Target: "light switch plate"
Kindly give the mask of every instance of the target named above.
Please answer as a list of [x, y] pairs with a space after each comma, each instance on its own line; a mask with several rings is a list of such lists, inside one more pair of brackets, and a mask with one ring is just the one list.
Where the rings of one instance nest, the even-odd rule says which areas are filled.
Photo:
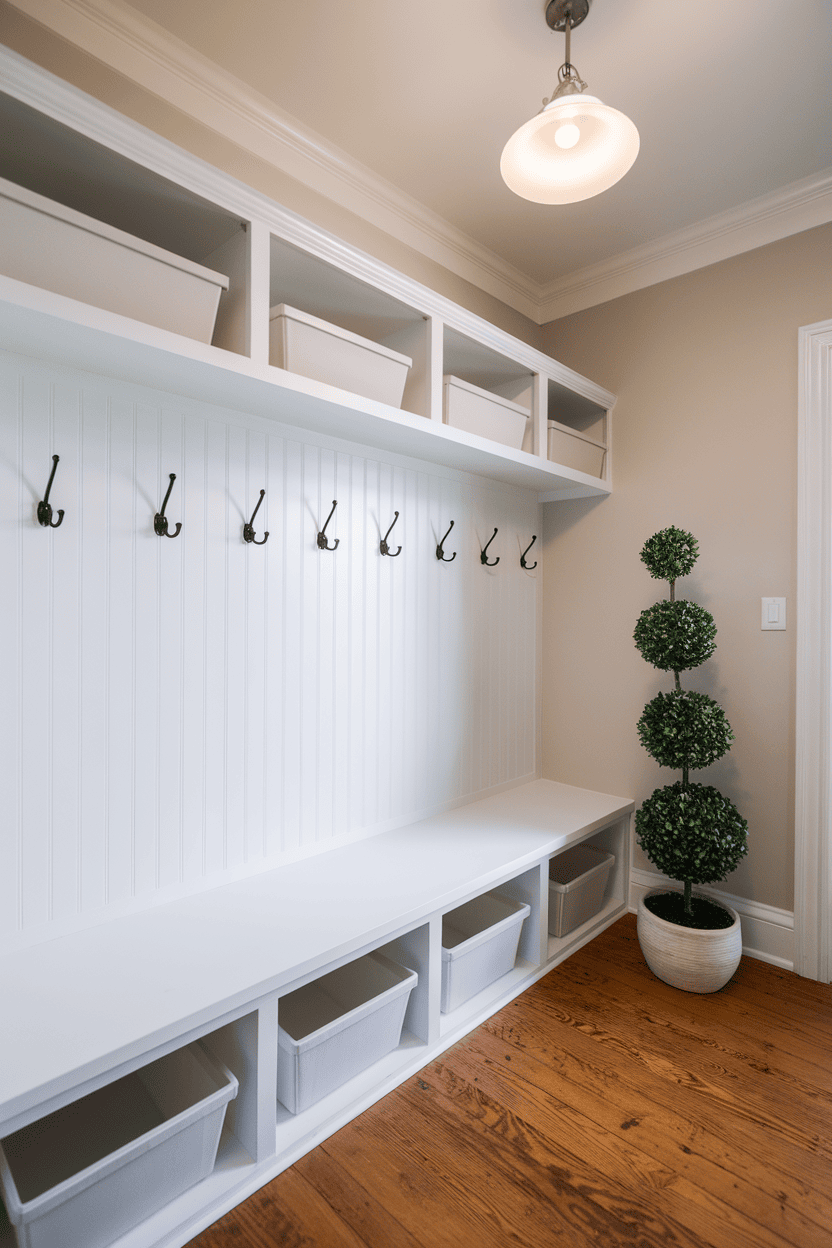
[[762, 597], [761, 602], [761, 629], [767, 631], [775, 630], [780, 631], [786, 629], [786, 597]]

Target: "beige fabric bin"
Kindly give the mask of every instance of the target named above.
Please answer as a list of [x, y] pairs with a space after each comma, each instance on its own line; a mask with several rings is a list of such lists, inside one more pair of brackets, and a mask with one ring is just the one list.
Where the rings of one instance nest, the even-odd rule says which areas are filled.
[[413, 359], [288, 305], [280, 304], [270, 309], [270, 363], [285, 370], [400, 408], [408, 372]]
[[228, 289], [229, 278], [3, 179], [0, 179], [0, 272], [13, 279], [206, 343], [211, 343], [221, 292]]
[[547, 437], [547, 456], [549, 460], [592, 476], [601, 477], [603, 473], [606, 450], [604, 446], [557, 422], [550, 420], [548, 424]]
[[529, 413], [525, 408], [509, 400], [482, 389], [452, 375], [445, 375], [443, 389], [444, 406], [443, 411], [445, 423], [463, 430], [517, 449], [521, 449], [528, 421]]

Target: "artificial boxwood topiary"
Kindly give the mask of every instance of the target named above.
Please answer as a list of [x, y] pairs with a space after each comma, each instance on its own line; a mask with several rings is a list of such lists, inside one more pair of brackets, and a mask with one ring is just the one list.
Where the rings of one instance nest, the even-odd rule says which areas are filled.
[[683, 770], [704, 768], [721, 758], [728, 750], [734, 735], [721, 707], [707, 695], [691, 691], [679, 690], [666, 694], [661, 692], [646, 705], [637, 726], [640, 742], [660, 766]]
[[747, 852], [747, 824], [731, 802], [711, 786], [689, 783], [688, 772], [708, 766], [726, 754], [734, 735], [720, 706], [707, 695], [682, 690], [678, 673], [704, 663], [715, 651], [716, 626], [710, 613], [692, 602], [674, 599], [675, 579], [691, 572], [698, 554], [698, 544], [691, 534], [672, 526], [654, 535], [645, 544], [640, 556], [653, 577], [670, 581], [670, 597], [641, 613], [633, 636], [642, 657], [660, 670], [674, 672], [675, 690], [669, 694], [660, 693], [645, 707], [638, 724], [639, 740], [659, 765], [680, 768], [682, 780], [653, 792], [636, 814], [636, 839], [654, 865], [667, 876], [684, 884], [684, 921], [693, 926], [692, 885], [724, 880]]
[[659, 532], [647, 540], [641, 552], [641, 559], [645, 564], [653, 578], [666, 580], [673, 583], [678, 577], [688, 575], [692, 569], [698, 556], [698, 543], [692, 534], [672, 526]]
[[636, 814], [636, 831], [639, 843], [650, 859], [663, 873], [676, 880], [704, 883], [723, 880], [738, 864], [747, 851], [746, 837], [747, 825], [735, 806], [714, 787], [701, 784], [677, 782], [672, 785], [655, 790]]
[[697, 604], [685, 600], [671, 601], [663, 600], [642, 612], [634, 630], [634, 639], [638, 649], [647, 662], [664, 671], [679, 671], [697, 667], [710, 658], [715, 649], [716, 628], [711, 614]]

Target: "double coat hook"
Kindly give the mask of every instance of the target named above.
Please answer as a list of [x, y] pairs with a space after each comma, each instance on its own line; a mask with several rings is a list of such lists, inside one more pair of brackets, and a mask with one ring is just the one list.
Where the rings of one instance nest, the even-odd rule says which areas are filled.
[[399, 517], [399, 512], [395, 511], [393, 521], [389, 527], [384, 537], [380, 542], [380, 553], [386, 556], [395, 557], [399, 555], [402, 549], [400, 544], [396, 552], [392, 552], [388, 544], [387, 539], [395, 524]]
[[450, 557], [444, 556], [444, 543], [454, 526], [454, 521], [451, 521], [449, 528], [439, 543], [436, 548], [436, 556], [437, 560], [449, 562], [456, 558], [456, 551]]
[[537, 567], [537, 562], [531, 565], [526, 562], [526, 556], [534, 543], [537, 539], [535, 534], [528, 546], [521, 556], [520, 562], [523, 569], [532, 570]]
[[339, 544], [340, 539], [335, 539], [334, 544], [330, 546], [326, 534], [326, 529], [331, 519], [337, 505], [337, 500], [333, 500], [332, 507], [322, 530], [317, 533], [317, 545], [320, 550], [335, 550]]
[[37, 509], [37, 519], [41, 526], [55, 528], [59, 527], [65, 514], [63, 509], [59, 509], [57, 522], [52, 520], [53, 510], [48, 500], [59, 459], [58, 455], [54, 453], [52, 467], [44, 497], [39, 503]]
[[176, 474], [170, 473], [169, 484], [160, 512], [157, 512], [154, 517], [154, 531], [159, 536], [165, 536], [170, 538], [174, 538], [178, 536], [182, 527], [181, 522], [177, 522], [173, 533], [168, 531], [169, 520], [165, 515], [165, 509], [171, 494], [173, 484], [176, 478]]
[[488, 561], [487, 554], [488, 548], [499, 530], [495, 527], [493, 534], [485, 546], [481, 551], [481, 563], [486, 566], [494, 566], [500, 562], [499, 557], [492, 561]]
[[261, 489], [259, 499], [255, 507], [250, 520], [243, 526], [243, 540], [248, 543], [261, 544], [265, 544], [269, 536], [269, 531], [265, 531], [264, 536], [261, 540], [256, 539], [253, 526], [255, 517], [265, 495], [265, 489]]

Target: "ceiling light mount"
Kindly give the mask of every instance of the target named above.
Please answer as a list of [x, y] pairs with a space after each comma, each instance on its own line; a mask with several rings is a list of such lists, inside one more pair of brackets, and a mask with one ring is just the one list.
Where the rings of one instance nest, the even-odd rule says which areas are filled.
[[550, 0], [546, 9], [547, 25], [565, 33], [565, 60], [558, 72], [559, 82], [550, 99], [544, 99], [541, 111], [518, 129], [505, 145], [500, 162], [501, 175], [509, 189], [523, 198], [539, 203], [554, 204], [574, 203], [593, 196], [613, 186], [631, 167], [639, 151], [639, 132], [628, 118], [587, 92], [587, 86], [570, 61], [570, 39], [572, 27], [581, 23], [588, 14], [591, 0]]
[[583, 22], [588, 13], [592, 0], [549, 0], [546, 9], [546, 21], [551, 29], [562, 33], [566, 30], [567, 24], [573, 29]]

